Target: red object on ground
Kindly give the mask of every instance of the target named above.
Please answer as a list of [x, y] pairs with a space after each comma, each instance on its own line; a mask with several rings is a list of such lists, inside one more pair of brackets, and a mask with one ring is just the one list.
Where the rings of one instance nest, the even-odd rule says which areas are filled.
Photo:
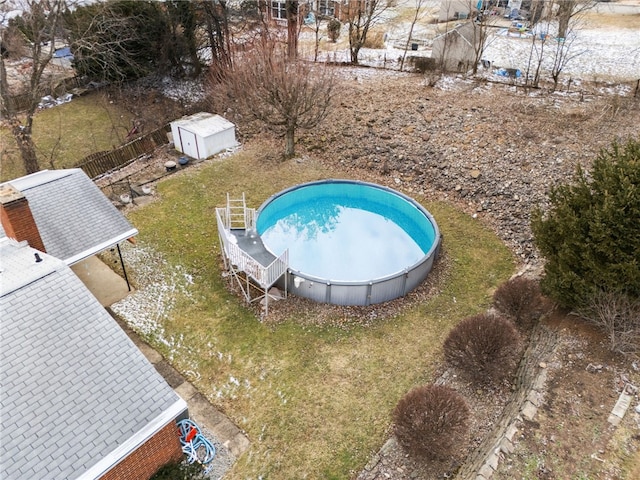
[[196, 435], [197, 434], [197, 430], [194, 428], [193, 427], [187, 435], [185, 439], [186, 442], [191, 442]]

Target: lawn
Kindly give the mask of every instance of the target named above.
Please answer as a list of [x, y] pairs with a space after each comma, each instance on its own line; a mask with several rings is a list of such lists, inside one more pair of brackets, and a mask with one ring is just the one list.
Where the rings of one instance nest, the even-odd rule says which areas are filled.
[[[71, 102], [40, 111], [34, 116], [33, 136], [41, 169], [64, 168], [75, 167], [83, 158], [92, 153], [110, 149], [121, 144], [126, 135], [131, 124], [131, 117], [129, 113], [119, 108], [98, 91], [85, 96], [75, 97]], [[0, 181], [5, 181], [25, 175], [19, 152], [10, 131], [5, 128], [0, 128]]]
[[350, 178], [346, 173], [330, 171], [314, 160], [278, 162], [263, 160], [263, 156], [247, 147], [242, 151], [221, 161], [193, 168], [158, 184], [158, 201], [129, 213], [131, 222], [139, 229], [139, 248], [151, 248], [164, 258], [166, 272], [183, 272], [190, 280], [166, 317], [158, 316], [159, 326], [145, 336], [219, 408], [247, 433], [252, 445], [227, 475], [231, 479], [264, 478], [283, 479], [324, 478], [345, 479], [361, 469], [389, 435], [390, 415], [398, 399], [413, 386], [431, 382], [434, 369], [441, 360], [441, 345], [450, 328], [464, 317], [484, 310], [489, 304], [492, 290], [513, 273], [514, 260], [507, 248], [484, 225], [446, 204], [415, 197], [434, 215], [444, 236], [444, 255], [433, 296], [400, 309], [398, 314], [373, 318], [366, 327], [345, 313], [336, 313], [322, 326], [315, 319], [327, 308], [319, 305], [303, 309], [280, 322], [260, 322], [239, 298], [228, 292], [223, 280], [214, 213], [214, 208], [225, 204], [226, 192], [238, 197], [244, 191], [250, 206], [257, 207], [269, 196], [293, 184], [326, 178]]

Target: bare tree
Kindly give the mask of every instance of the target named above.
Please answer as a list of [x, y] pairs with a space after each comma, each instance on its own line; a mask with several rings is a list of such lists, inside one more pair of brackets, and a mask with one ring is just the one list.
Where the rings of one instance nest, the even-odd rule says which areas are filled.
[[571, 60], [584, 53], [584, 51], [576, 52], [572, 51], [572, 47], [576, 37], [569, 30], [568, 37], [557, 37], [555, 45], [552, 52], [553, 59], [553, 63], [551, 71], [551, 76], [553, 80], [553, 89], [556, 90], [558, 85], [561, 73]]
[[470, 8], [473, 28], [472, 41], [474, 56], [472, 71], [474, 75], [477, 73], [478, 67], [484, 53], [491, 28], [495, 24], [496, 17], [492, 16], [481, 10], [479, 12], [471, 3]]
[[394, 0], [349, 0], [345, 6], [346, 14], [348, 25], [350, 55], [351, 61], [356, 66], [359, 62], [359, 53], [361, 49], [365, 44], [370, 28], [378, 22], [386, 11], [394, 5]]
[[579, 28], [584, 14], [596, 4], [593, 0], [536, 0], [531, 3], [530, 17], [531, 21], [531, 41], [525, 77], [525, 83], [538, 88], [542, 73], [543, 64], [547, 64], [556, 89], [562, 72], [571, 60], [585, 52], [583, 51], [576, 52], [574, 43], [578, 35]]
[[[94, 3], [75, 10], [66, 17], [74, 59], [75, 68], [81, 74], [98, 81], [122, 82], [144, 76], [159, 68], [157, 60], [162, 44], [153, 33], [152, 24], [156, 28], [161, 22], [155, 5], [143, 3], [115, 2]], [[154, 50], [152, 54], [149, 50]]]
[[411, 42], [412, 37], [415, 26], [419, 19], [421, 19], [424, 13], [424, 7], [427, 0], [414, 0], [415, 3], [414, 8], [415, 6], [414, 15], [410, 27], [407, 38], [407, 40], [400, 64], [400, 71], [403, 71], [404, 64], [405, 62], [407, 51]]
[[531, 41], [528, 60], [525, 75], [525, 84], [538, 88], [539, 85], [542, 65], [547, 44], [550, 38], [550, 32], [551, 28], [549, 15], [551, 4], [553, 0], [539, 0], [532, 3], [530, 13], [532, 34], [530, 38]]
[[[13, 89], [9, 83], [4, 55], [0, 55], [0, 114], [9, 125], [12, 134], [15, 139], [27, 174], [37, 172], [40, 168], [32, 136], [34, 116], [42, 97], [51, 91], [52, 78], [47, 71], [55, 52], [55, 38], [62, 36], [62, 16], [67, 6], [65, 0], [22, 0], [21, 5], [24, 10], [20, 17], [9, 23], [8, 27], [3, 27], [0, 32], [0, 40], [5, 45], [5, 38], [16, 35], [16, 31], [20, 31], [25, 40], [23, 44], [26, 55], [29, 59], [28, 70], [29, 81], [27, 90], [24, 94], [26, 99], [24, 112], [18, 112], [12, 98]], [[15, 44], [7, 41], [6, 45]]]
[[603, 330], [609, 338], [609, 350], [626, 354], [634, 354], [640, 352], [640, 301], [621, 293], [599, 291], [591, 298], [589, 304], [577, 310], [577, 314]]
[[[319, 54], [319, 47], [321, 38], [320, 35], [320, 30], [322, 22], [322, 18], [317, 8], [315, 10], [310, 8], [309, 12], [313, 15], [313, 21], [312, 28], [314, 32], [314, 62], [317, 62]], [[317, 7], [317, 1], [316, 4]]]
[[285, 138], [285, 158], [293, 157], [295, 153], [295, 135], [298, 130], [314, 128], [324, 120], [330, 108], [335, 85], [333, 72], [329, 67], [289, 61], [286, 50], [280, 49], [275, 41], [265, 39], [253, 49], [234, 61], [234, 67], [222, 78], [214, 78], [211, 85], [210, 100], [215, 111], [226, 111], [230, 108], [243, 116], [257, 120], [269, 130]]
[[[443, 71], [450, 70], [467, 72], [470, 68], [473, 74], [477, 74], [477, 69], [485, 50], [491, 29], [496, 20], [496, 16], [488, 15], [481, 9], [483, 4], [472, 0], [442, 3], [440, 18], [444, 19], [444, 32], [436, 37], [433, 44], [433, 57]], [[450, 20], [453, 16], [456, 20], [454, 28], [450, 30]], [[456, 12], [459, 8], [467, 9], [463, 12]], [[464, 12], [464, 17], [458, 14]]]
[[554, 0], [555, 5], [554, 8], [558, 23], [558, 27], [557, 38], [566, 38], [568, 33], [570, 32], [570, 24], [574, 19], [583, 15], [588, 10], [593, 8], [597, 2], [594, 0]]
[[341, 22], [333, 16], [335, 11], [330, 0], [326, 2], [316, 1], [309, 5], [309, 12], [313, 17], [313, 21], [310, 25], [314, 33], [314, 62], [318, 62], [319, 51], [319, 47], [321, 39], [320, 33], [322, 26], [325, 26], [327, 32], [327, 36], [331, 42], [335, 43], [340, 33]]
[[453, 7], [452, 2], [444, 2], [443, 0], [441, 7], [440, 14], [440, 18], [443, 19], [444, 31], [437, 30], [439, 33], [434, 40], [432, 50], [432, 55], [437, 63], [437, 67], [443, 72], [447, 70], [449, 53], [453, 42], [453, 36], [451, 33], [455, 29], [450, 29], [450, 20], [453, 15]]
[[229, 9], [225, 0], [209, 0], [200, 2], [200, 5], [203, 12], [205, 28], [209, 43], [212, 59], [211, 64], [212, 70], [218, 74], [232, 68], [231, 37], [229, 26]]
[[198, 47], [196, 39], [197, 30], [196, 11], [196, 2], [184, 2], [177, 0], [168, 0], [164, 2], [168, 26], [171, 34], [167, 38], [165, 48], [170, 54], [170, 60], [174, 67], [179, 70], [181, 74], [187, 74], [195, 78], [200, 75], [202, 68], [202, 63], [198, 55]]

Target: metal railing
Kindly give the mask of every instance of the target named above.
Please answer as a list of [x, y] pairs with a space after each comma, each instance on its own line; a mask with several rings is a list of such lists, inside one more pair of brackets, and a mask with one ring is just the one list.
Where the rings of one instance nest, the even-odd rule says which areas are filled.
[[[285, 273], [288, 267], [288, 250], [286, 250], [278, 257], [273, 260], [270, 265], [265, 267], [238, 246], [236, 238], [231, 232], [227, 207], [217, 207], [216, 212], [218, 230], [226, 268], [235, 268], [251, 277], [261, 288], [269, 288]], [[251, 226], [255, 224], [255, 209], [245, 209], [253, 212], [246, 215], [248, 220], [247, 224]]]

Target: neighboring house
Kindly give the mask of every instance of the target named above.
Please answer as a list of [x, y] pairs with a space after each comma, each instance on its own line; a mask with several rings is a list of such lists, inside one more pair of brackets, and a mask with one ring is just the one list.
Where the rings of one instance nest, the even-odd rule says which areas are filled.
[[432, 57], [443, 70], [453, 72], [467, 72], [472, 68], [476, 58], [475, 43], [479, 42], [479, 35], [473, 22], [467, 22], [457, 26], [453, 29], [435, 38], [432, 47]]
[[438, 22], [444, 22], [456, 19], [466, 19], [471, 17], [474, 12], [478, 11], [478, 6], [482, 7], [482, 2], [478, 2], [477, 0], [442, 0], [439, 12]]
[[[45, 252], [64, 261], [67, 265], [71, 265], [135, 236], [138, 232], [126, 219], [85, 173], [79, 169], [65, 169], [63, 170], [45, 170], [0, 184], [0, 191], [7, 195], [9, 190], [13, 190], [10, 208], [4, 208], [0, 213], [1, 226], [0, 237], [7, 236], [21, 240], [27, 240], [32, 247]], [[24, 221], [32, 217], [36, 225]]]
[[[340, 1], [328, 0], [314, 0], [308, 1], [289, 2], [293, 8], [297, 10], [304, 18], [310, 12], [321, 17], [340, 17], [341, 10], [346, 10], [347, 0]], [[265, 0], [262, 9], [266, 11], [269, 19], [286, 25], [287, 19], [287, 0]]]
[[345, 2], [341, 3], [337, 1], [329, 0], [315, 0], [314, 4], [313, 9], [318, 15], [328, 17], [338, 17], [340, 13], [342, 5], [347, 3]]
[[0, 239], [0, 478], [9, 480], [68, 479], [147, 480], [161, 465], [183, 458], [175, 420], [188, 417], [187, 404], [171, 388], [68, 266], [138, 233], [81, 170], [75, 169], [37, 173], [0, 185], [0, 218], [3, 228]]

